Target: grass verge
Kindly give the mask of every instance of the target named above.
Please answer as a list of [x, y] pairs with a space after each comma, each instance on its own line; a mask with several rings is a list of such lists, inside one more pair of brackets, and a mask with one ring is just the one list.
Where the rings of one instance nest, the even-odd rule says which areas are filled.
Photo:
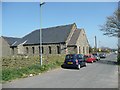
[[[23, 64], [20, 64], [23, 62], [20, 62], [17, 58], [14, 60], [14, 64], [15, 63], [19, 65], [12, 66], [15, 64], [12, 65], [9, 63], [5, 65], [5, 62], [4, 64], [2, 70], [2, 82], [5, 83], [6, 81], [10, 81], [15, 79], [29, 77], [30, 75], [34, 76], [52, 69], [54, 69], [61, 66], [62, 63], [63, 65], [64, 57], [66, 55], [46, 55], [48, 56], [44, 56], [43, 59], [43, 63], [42, 67], [36, 60], [33, 59], [38, 59], [37, 61], [39, 61], [39, 58], [38, 57], [36, 58], [35, 57], [28, 60], [29, 59], [25, 59], [21, 60], [25, 62], [22, 63], [27, 63], [27, 65]], [[6, 61], [4, 58], [4, 61], [7, 62], [7, 60], [6, 58]], [[12, 60], [11, 61], [12, 64], [12, 61], [13, 60], [9, 59], [8, 60]], [[19, 63], [16, 62], [19, 61]], [[31, 63], [32, 62], [34, 63]]]

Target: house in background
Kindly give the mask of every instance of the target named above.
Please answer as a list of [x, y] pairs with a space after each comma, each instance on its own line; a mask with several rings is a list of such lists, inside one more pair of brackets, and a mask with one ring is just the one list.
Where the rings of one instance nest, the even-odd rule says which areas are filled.
[[10, 47], [17, 42], [20, 38], [16, 38], [10, 37], [1, 36], [0, 39], [0, 44], [1, 42], [0, 47], [0, 52], [1, 50], [0, 54], [2, 57], [6, 56], [17, 55], [17, 47], [13, 48], [14, 47]]
[[[44, 28], [42, 30], [42, 53], [46, 55], [49, 54], [64, 54], [75, 53], [88, 54], [89, 52], [89, 44], [86, 36], [85, 31], [84, 29], [78, 29], [75, 23], [73, 23], [73, 24], [57, 26], [56, 27]], [[36, 30], [26, 35], [22, 38], [17, 40], [16, 42], [16, 40], [11, 44], [9, 45], [10, 49], [11, 51], [12, 49], [12, 53], [11, 55], [15, 54], [30, 55], [39, 55], [40, 53], [40, 30], [38, 30], [40, 29]]]

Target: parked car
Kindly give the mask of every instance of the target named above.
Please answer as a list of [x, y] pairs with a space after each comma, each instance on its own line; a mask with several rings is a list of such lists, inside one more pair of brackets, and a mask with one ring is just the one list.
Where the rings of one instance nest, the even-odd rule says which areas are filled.
[[106, 54], [104, 53], [102, 53], [98, 55], [100, 56], [98, 57], [102, 58], [106, 58]]
[[113, 52], [116, 54], [118, 54], [118, 51]]
[[84, 55], [84, 56], [86, 60], [86, 62], [91, 63], [96, 62], [96, 58], [91, 54], [87, 55]]
[[100, 60], [100, 57], [98, 53], [94, 53], [92, 54], [96, 59], [97, 61]]
[[79, 69], [83, 66], [86, 66], [86, 62], [83, 55], [81, 54], [68, 54], [67, 56], [66, 54], [65, 60], [63, 66], [64, 67], [70, 67]]
[[87, 64], [85, 60], [84, 55], [80, 54], [77, 54], [77, 58], [81, 67], [86, 66], [87, 66]]

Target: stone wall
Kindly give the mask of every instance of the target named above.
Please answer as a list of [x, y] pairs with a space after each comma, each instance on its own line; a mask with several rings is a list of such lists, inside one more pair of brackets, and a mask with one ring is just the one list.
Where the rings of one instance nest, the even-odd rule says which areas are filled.
[[77, 47], [75, 46], [68, 46], [67, 49], [67, 54], [76, 54], [77, 52]]
[[11, 47], [10, 50], [10, 55], [15, 56], [18, 54], [18, 48], [16, 47]]
[[0, 42], [1, 42], [0, 46], [0, 50], [1, 52], [0, 53], [2, 57], [9, 56], [10, 56], [10, 52], [11, 54], [10, 49], [10, 45], [3, 39], [5, 38], [0, 37]]
[[13, 56], [18, 54], [18, 50], [17, 47], [10, 47], [10, 46], [4, 38], [0, 37], [0, 44], [1, 42], [0, 47], [0, 57]]
[[[42, 45], [42, 53], [47, 55], [50, 54], [65, 54], [66, 52], [65, 45], [63, 44], [48, 44], [46, 45]], [[22, 54], [29, 55], [39, 55], [40, 51], [40, 46], [38, 45], [30, 45], [28, 46], [23, 46], [24, 49], [23, 50], [24, 53]]]
[[77, 53], [84, 54], [89, 54], [89, 44], [84, 30], [81, 30], [79, 37], [76, 44], [77, 44]]

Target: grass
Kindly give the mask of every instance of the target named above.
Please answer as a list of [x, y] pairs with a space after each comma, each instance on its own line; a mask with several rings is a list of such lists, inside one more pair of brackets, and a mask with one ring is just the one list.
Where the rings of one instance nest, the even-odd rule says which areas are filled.
[[24, 68], [18, 69], [12, 68], [14, 69], [7, 69], [3, 70], [2, 75], [2, 79], [3, 81], [7, 81], [12, 80], [18, 78], [27, 77], [31, 74], [36, 75], [39, 73], [45, 72], [47, 69], [48, 71], [48, 67], [45, 65], [42, 66], [38, 65], [34, 65]]
[[30, 58], [16, 57], [11, 57], [3, 58], [2, 61], [3, 59], [2, 66], [2, 82], [10, 81], [15, 79], [28, 77], [30, 74], [35, 75], [39, 75], [37, 74], [45, 72], [47, 71], [61, 66], [61, 64], [63, 64], [64, 59], [65, 55], [45, 55], [47, 56], [43, 56], [43, 65], [41, 66], [39, 62], [40, 61], [38, 56], [28, 57]]

